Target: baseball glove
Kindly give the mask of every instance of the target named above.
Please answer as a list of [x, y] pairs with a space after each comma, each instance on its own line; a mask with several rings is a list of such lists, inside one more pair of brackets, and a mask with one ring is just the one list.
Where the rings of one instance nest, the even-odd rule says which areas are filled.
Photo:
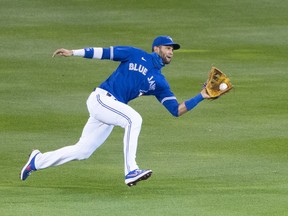
[[209, 73], [208, 79], [206, 84], [205, 87], [206, 90], [211, 99], [216, 99], [222, 95], [226, 93], [233, 88], [232, 84], [229, 78], [221, 71], [215, 67], [212, 67]]

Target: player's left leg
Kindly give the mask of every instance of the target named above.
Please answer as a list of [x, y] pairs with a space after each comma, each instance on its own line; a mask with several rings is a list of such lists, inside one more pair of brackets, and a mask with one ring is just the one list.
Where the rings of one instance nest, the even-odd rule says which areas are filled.
[[125, 129], [123, 141], [124, 145], [124, 150], [125, 176], [131, 171], [139, 168], [136, 162], [136, 154], [138, 142], [138, 138], [141, 130], [142, 122], [142, 118], [139, 113], [129, 106], [121, 102], [112, 99], [104, 94], [105, 95], [99, 94], [96, 97], [97, 102], [98, 106], [89, 106], [88, 102], [88, 110], [90, 107], [90, 112], [93, 117], [106, 124], [111, 125], [119, 126]]
[[[139, 113], [135, 111], [132, 107], [118, 101], [112, 99], [105, 94], [105, 92], [102, 94], [99, 90], [99, 94], [96, 94], [97, 106], [90, 106], [91, 110], [90, 109], [90, 114], [102, 122], [111, 125], [119, 126], [125, 129], [125, 132], [123, 140], [124, 146], [124, 157], [125, 179], [125, 183], [129, 186], [135, 185], [138, 181], [147, 179], [151, 176], [152, 172], [151, 170], [140, 170], [136, 162], [136, 155], [138, 143], [138, 138], [141, 130], [142, 122], [142, 118]], [[89, 110], [89, 103], [88, 108]]]

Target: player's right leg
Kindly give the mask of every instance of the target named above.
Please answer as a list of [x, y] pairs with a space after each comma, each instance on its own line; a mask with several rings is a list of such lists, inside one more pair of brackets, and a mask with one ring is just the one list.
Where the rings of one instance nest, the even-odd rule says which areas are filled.
[[32, 151], [27, 163], [22, 169], [20, 176], [21, 180], [26, 180], [29, 175], [34, 171], [44, 169], [52, 166], [56, 166], [75, 160], [81, 160], [89, 158], [94, 151], [103, 144], [112, 131], [114, 125], [107, 125], [100, 122], [94, 118], [90, 117], [87, 122], [83, 130], [82, 135], [78, 142], [74, 145], [64, 147], [57, 150], [44, 153], [38, 151]]
[[33, 171], [36, 171], [35, 164], [35, 160], [36, 156], [41, 152], [38, 150], [33, 150], [31, 154], [30, 153], [28, 161], [22, 169], [20, 175], [20, 179], [24, 181], [25, 180], [26, 180]]
[[40, 169], [48, 168], [48, 167], [61, 165], [70, 161], [77, 160], [83, 160], [89, 158], [96, 149], [101, 146], [110, 134], [112, 132], [113, 126], [105, 124], [99, 121], [92, 117], [90, 117], [83, 130], [82, 135], [78, 142], [74, 145], [64, 147], [57, 150], [37, 155], [35, 162], [35, 166], [37, 170]]

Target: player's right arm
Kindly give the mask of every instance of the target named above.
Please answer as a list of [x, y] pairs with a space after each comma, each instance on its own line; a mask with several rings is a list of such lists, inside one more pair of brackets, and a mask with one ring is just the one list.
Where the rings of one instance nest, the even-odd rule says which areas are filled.
[[67, 57], [72, 56], [76, 56], [91, 59], [105, 59], [117, 61], [123, 61], [128, 60], [130, 56], [136, 49], [132, 47], [126, 46], [115, 46], [113, 47], [106, 48], [98, 47], [92, 47], [81, 49], [72, 50], [64, 49], [65, 48], [58, 49], [53, 53], [52, 57], [59, 56], [63, 56]]
[[68, 50], [63, 48], [59, 49], [58, 49], [53, 53], [52, 57], [59, 56], [63, 56], [68, 57], [73, 55], [73, 51], [72, 50]]

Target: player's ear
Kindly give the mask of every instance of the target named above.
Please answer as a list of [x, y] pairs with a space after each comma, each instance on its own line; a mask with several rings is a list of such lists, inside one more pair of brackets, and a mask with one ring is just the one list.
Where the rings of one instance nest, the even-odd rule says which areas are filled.
[[159, 46], [154, 46], [153, 48], [153, 52], [159, 53]]

